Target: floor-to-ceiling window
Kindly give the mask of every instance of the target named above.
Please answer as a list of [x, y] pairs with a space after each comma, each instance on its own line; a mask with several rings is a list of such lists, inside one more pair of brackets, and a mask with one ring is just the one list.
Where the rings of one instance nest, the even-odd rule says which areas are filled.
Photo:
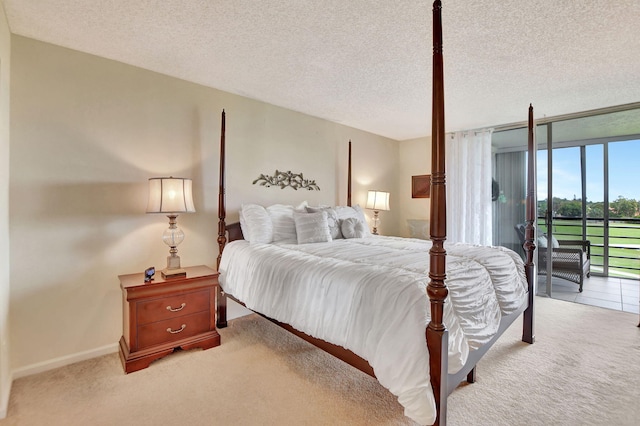
[[[639, 209], [640, 187], [636, 178], [638, 171], [637, 159], [640, 154], [640, 139], [625, 141], [605, 142], [584, 146], [565, 148], [554, 148], [552, 152], [553, 164], [551, 174], [553, 199], [550, 207], [547, 203], [546, 189], [539, 193], [539, 217], [540, 230], [547, 235], [550, 231], [546, 227], [553, 222], [552, 233], [558, 238], [590, 240], [591, 250], [591, 272], [597, 275], [616, 276], [627, 278], [640, 278], [640, 213]], [[538, 173], [543, 176], [548, 174], [547, 160], [549, 151], [541, 149], [538, 153]], [[538, 181], [547, 187], [547, 175]]]
[[632, 278], [640, 278], [640, 181], [638, 177], [640, 173], [640, 137], [639, 139], [608, 143], [608, 166], [609, 199], [607, 212], [608, 216], [608, 251], [605, 264], [608, 275]]
[[[636, 104], [634, 108], [621, 108], [596, 114], [545, 121], [536, 127], [536, 137], [539, 150], [537, 160], [538, 233], [557, 240], [589, 240], [591, 251], [591, 274], [596, 275], [640, 279], [640, 181], [637, 177], [640, 164], [640, 109]], [[494, 132], [494, 176], [500, 189], [500, 196], [494, 204], [494, 244], [520, 250], [521, 242], [512, 227], [524, 221], [524, 191], [526, 131], [523, 127]], [[539, 280], [539, 290], [552, 295], [553, 262], [548, 262], [549, 274]]]

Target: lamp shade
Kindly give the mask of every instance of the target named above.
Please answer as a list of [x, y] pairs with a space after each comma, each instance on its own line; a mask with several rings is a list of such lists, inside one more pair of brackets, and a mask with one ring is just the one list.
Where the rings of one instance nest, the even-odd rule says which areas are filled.
[[389, 210], [389, 193], [387, 192], [375, 190], [369, 190], [367, 199], [366, 208], [376, 211], [385, 210]]
[[191, 213], [195, 212], [192, 194], [192, 180], [184, 178], [165, 177], [149, 178], [149, 198], [146, 213]]

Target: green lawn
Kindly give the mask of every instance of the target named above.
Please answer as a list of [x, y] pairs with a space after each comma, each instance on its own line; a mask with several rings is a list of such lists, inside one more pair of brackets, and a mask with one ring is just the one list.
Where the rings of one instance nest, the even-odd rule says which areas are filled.
[[[619, 223], [611, 222], [609, 230], [609, 274], [615, 276], [625, 276], [630, 273], [640, 278], [640, 224]], [[604, 228], [602, 223], [587, 223], [587, 238], [591, 243], [591, 263], [595, 266], [603, 266], [603, 243]], [[581, 223], [577, 221], [566, 221], [556, 219], [553, 226], [554, 236], [560, 240], [582, 239], [581, 232]], [[543, 223], [539, 223], [539, 232], [546, 233], [546, 228]]]

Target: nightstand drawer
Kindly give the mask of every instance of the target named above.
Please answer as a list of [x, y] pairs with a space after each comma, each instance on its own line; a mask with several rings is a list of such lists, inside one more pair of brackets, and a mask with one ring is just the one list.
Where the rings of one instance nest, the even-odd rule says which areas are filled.
[[138, 326], [138, 350], [155, 345], [175, 341], [189, 337], [208, 331], [210, 326], [211, 319], [210, 311], [208, 310], [194, 314]]
[[137, 324], [141, 325], [187, 315], [206, 310], [210, 310], [210, 289], [168, 297], [166, 297], [137, 303]]

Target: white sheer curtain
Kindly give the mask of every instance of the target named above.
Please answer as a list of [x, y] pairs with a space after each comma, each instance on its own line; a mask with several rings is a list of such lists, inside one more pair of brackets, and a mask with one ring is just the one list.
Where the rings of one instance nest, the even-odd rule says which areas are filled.
[[448, 134], [446, 140], [446, 159], [447, 209], [447, 241], [486, 245], [492, 245], [492, 175], [491, 152], [491, 139], [492, 129], [477, 131], [459, 132]]

